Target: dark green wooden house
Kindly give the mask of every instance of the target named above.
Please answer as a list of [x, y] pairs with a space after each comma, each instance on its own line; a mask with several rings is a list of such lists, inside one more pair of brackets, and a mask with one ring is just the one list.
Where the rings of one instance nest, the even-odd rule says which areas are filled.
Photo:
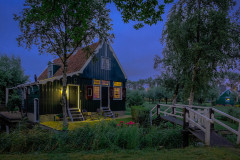
[[228, 89], [222, 93], [216, 101], [216, 104], [221, 105], [234, 105], [235, 101], [235, 99], [231, 96], [232, 92], [230, 89]]
[[[84, 50], [80, 49], [70, 57], [68, 61], [67, 82], [67, 90], [68, 114], [71, 120], [83, 120], [82, 116], [82, 112], [96, 112], [100, 110], [104, 111], [112, 116], [117, 112], [119, 114], [124, 114], [125, 109], [126, 89], [125, 87], [127, 79], [126, 74], [125, 74], [117, 57], [109, 43], [102, 43], [98, 42], [91, 45], [89, 48], [95, 52], [90, 58]], [[46, 68], [38, 78], [36, 82], [28, 84], [23, 84], [16, 87], [18, 90], [22, 98], [22, 107], [25, 108], [28, 114], [28, 118], [32, 121], [36, 122], [49, 120], [53, 120], [55, 115], [62, 113], [61, 101], [62, 95], [62, 72], [63, 68], [60, 59], [56, 59], [51, 62], [49, 62]]]

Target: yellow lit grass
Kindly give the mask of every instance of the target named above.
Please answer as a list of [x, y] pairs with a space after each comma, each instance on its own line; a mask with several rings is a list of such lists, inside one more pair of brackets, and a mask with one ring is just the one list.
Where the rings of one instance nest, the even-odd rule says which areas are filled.
[[[68, 125], [68, 130], [74, 130], [80, 127], [82, 127], [88, 124], [91, 125], [92, 125], [103, 122], [104, 121], [109, 121], [113, 119], [109, 118], [104, 119], [102, 118], [98, 120], [87, 120], [83, 121], [69, 122]], [[61, 121], [48, 121], [44, 122], [41, 122], [42, 125], [58, 130], [62, 130], [63, 128], [63, 122]]]

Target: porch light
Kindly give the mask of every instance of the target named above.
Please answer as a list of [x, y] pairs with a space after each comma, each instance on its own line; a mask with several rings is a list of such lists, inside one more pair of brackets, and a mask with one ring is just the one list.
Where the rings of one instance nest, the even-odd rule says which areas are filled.
[[[60, 93], [62, 94], [63, 93], [63, 89], [60, 89]], [[66, 90], [66, 95], [67, 93], [67, 88]]]

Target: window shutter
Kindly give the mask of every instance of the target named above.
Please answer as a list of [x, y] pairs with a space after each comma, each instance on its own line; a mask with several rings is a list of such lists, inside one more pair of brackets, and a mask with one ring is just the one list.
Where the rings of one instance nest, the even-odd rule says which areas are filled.
[[86, 93], [87, 95], [86, 94], [87, 99], [92, 99], [93, 97], [93, 86], [87, 86], [87, 90]]
[[122, 99], [125, 100], [126, 98], [126, 88], [122, 88]]
[[113, 99], [113, 93], [114, 95], [113, 91], [113, 87], [109, 87], [110, 98]]

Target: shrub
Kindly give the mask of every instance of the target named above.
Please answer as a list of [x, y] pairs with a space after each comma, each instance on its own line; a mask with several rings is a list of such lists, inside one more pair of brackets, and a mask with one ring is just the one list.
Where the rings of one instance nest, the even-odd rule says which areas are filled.
[[73, 131], [67, 131], [56, 133], [47, 130], [43, 130], [38, 127], [34, 127], [33, 129], [21, 130], [16, 130], [8, 134], [2, 133], [0, 136], [0, 153], [17, 152], [25, 153], [30, 152], [48, 152], [55, 151], [59, 152], [80, 151], [94, 150], [111, 149], [115, 150], [124, 149], [130, 149], [153, 148], [163, 146], [167, 148], [173, 148], [182, 146], [181, 135], [180, 129], [161, 130], [158, 128], [153, 127], [149, 128], [143, 128], [135, 126], [130, 126], [124, 125], [121, 127], [117, 127], [117, 122], [104, 122], [93, 126], [87, 125], [84, 127], [79, 128]]
[[15, 90], [14, 91], [9, 97], [9, 99], [7, 105], [8, 110], [13, 111], [17, 108], [15, 107], [20, 107], [21, 105], [21, 99]]
[[140, 106], [132, 106], [131, 109], [132, 119], [136, 122], [143, 126], [147, 126], [150, 125], [150, 109], [146, 107]]
[[144, 102], [144, 98], [140, 92], [141, 91], [135, 90], [128, 90], [127, 97], [126, 101], [127, 107], [131, 107], [137, 105], [142, 105]]
[[216, 101], [212, 101], [211, 104], [212, 106], [216, 106]]

